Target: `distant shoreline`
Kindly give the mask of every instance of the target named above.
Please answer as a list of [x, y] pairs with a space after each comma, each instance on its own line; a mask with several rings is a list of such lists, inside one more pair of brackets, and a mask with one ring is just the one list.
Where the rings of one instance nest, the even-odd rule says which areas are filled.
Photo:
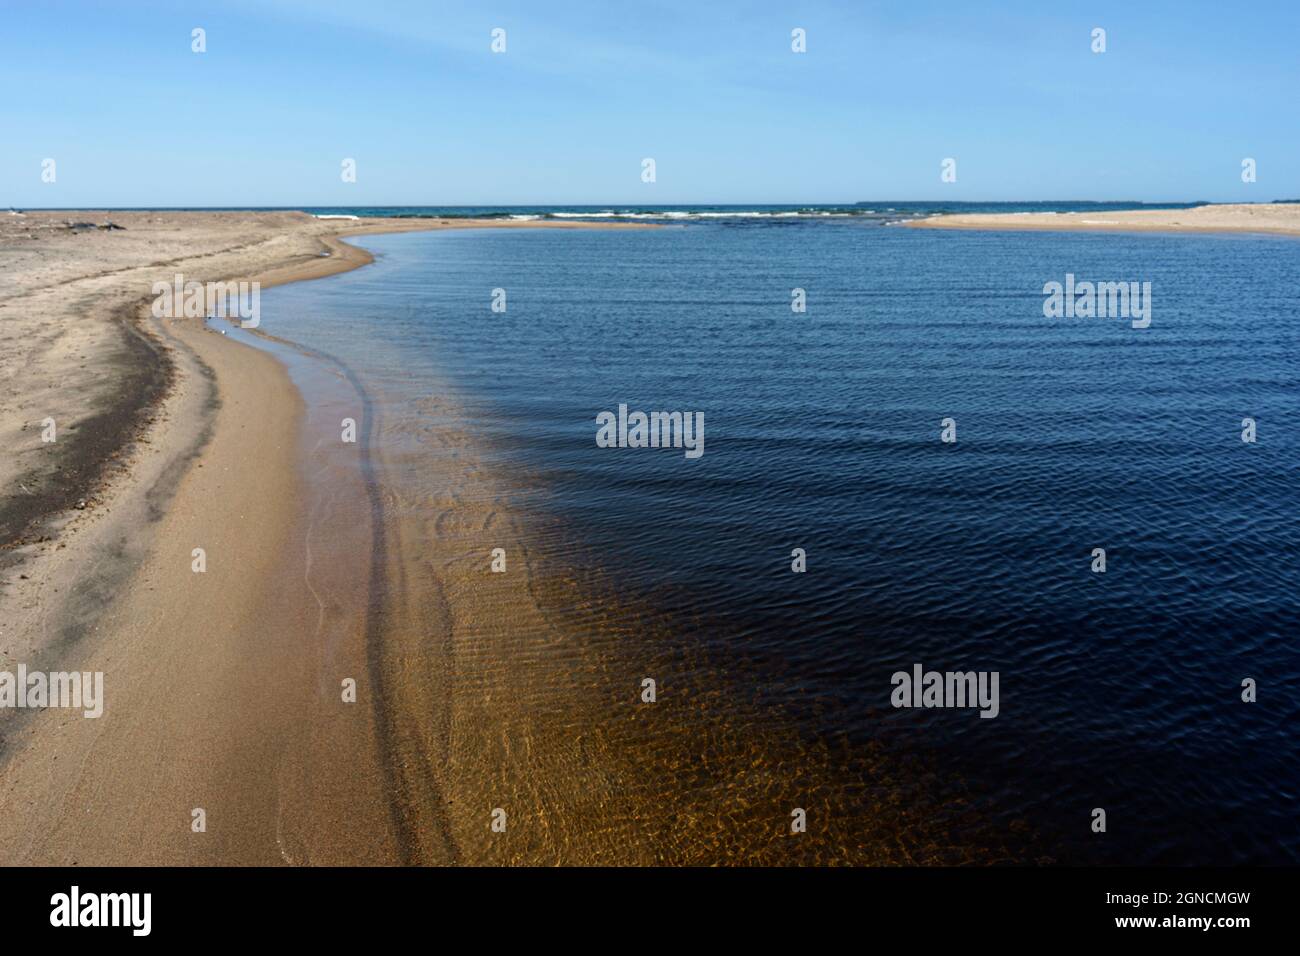
[[1182, 209], [1130, 210], [1100, 213], [1082, 212], [1052, 213], [979, 213], [942, 215], [904, 223], [912, 228], [975, 230], [1132, 232], [1273, 234], [1300, 237], [1300, 204], [1285, 202], [1262, 204], [1213, 204]]
[[[1074, 214], [1096, 216], [1118, 212], [1186, 211], [1209, 205], [1204, 199], [1186, 202], [1151, 202], [1128, 200], [975, 201], [960, 199], [936, 198], [921, 200], [894, 200], [816, 203], [688, 203], [522, 204], [471, 206], [404, 205], [396, 206], [339, 205], [230, 209], [217, 207], [186, 209], [103, 208], [92, 211], [108, 219], [128, 213], [242, 213], [248, 215], [275, 213], [307, 214], [320, 221], [433, 221], [437, 223], [498, 223], [633, 222], [659, 225], [755, 223], [779, 225], [822, 222], [849, 222], [874, 225], [892, 225], [942, 216]], [[93, 210], [50, 210], [41, 212], [84, 216]], [[1279, 199], [1274, 203], [1255, 204], [1258, 209], [1291, 202]], [[92, 224], [84, 222], [75, 224], [84, 228]]]

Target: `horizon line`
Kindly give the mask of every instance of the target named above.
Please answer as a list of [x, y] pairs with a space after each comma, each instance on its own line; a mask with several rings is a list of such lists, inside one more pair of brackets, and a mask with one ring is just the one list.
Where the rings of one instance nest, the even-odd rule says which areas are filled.
[[1300, 203], [1297, 198], [1275, 198], [1263, 200], [1221, 200], [1191, 199], [1150, 200], [1122, 198], [1104, 199], [889, 199], [845, 201], [741, 202], [604, 202], [559, 203], [549, 202], [476, 203], [335, 203], [326, 202], [270, 205], [246, 204], [181, 204], [177, 205], [89, 204], [62, 206], [29, 206], [7, 205], [7, 210], [18, 212], [95, 210], [146, 211], [195, 210], [232, 211], [240, 210], [299, 211], [311, 208], [402, 209], [409, 208], [456, 209], [492, 208], [579, 208], [604, 209], [652, 207], [662, 209], [697, 206], [744, 209], [759, 206], [792, 207], [847, 207], [898, 203], [940, 205], [973, 204], [1114, 204], [1119, 203], [1139, 205], [1263, 205]]

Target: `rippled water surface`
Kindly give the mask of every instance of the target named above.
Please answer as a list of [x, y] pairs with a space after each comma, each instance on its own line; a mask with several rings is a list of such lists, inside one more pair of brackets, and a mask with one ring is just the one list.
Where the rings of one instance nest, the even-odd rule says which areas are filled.
[[[532, 526], [538, 559], [612, 592], [635, 619], [621, 640], [629, 658], [667, 632], [730, 682], [715, 715], [741, 736], [770, 719], [791, 721], [808, 752], [827, 752], [816, 773], [872, 776], [854, 762], [875, 747], [916, 760], [928, 779], [952, 781], [981, 827], [1016, 836], [1027, 858], [1113, 863], [1292, 862], [1300, 861], [1297, 631], [1300, 529], [1297, 519], [1300, 243], [1279, 238], [925, 231], [848, 221], [751, 225], [707, 223], [640, 231], [479, 230], [364, 237], [375, 266], [266, 293], [264, 328], [336, 355], [354, 371], [389, 421], [416, 425], [431, 391], [454, 392], [466, 429]], [[999, 671], [1001, 713], [890, 707], [891, 675], [918, 662], [928, 669]], [[1135, 330], [1126, 319], [1045, 319], [1042, 286], [1070, 272], [1082, 280], [1151, 282], [1152, 325]], [[691, 461], [678, 449], [598, 449], [596, 416], [623, 403], [634, 409], [705, 413], [705, 454]], [[418, 487], [421, 476], [418, 451], [381, 480]], [[1089, 831], [1095, 807], [1108, 811], [1108, 833]], [[806, 549], [807, 573], [791, 573], [791, 549]], [[1258, 681], [1258, 703], [1241, 702], [1242, 679]], [[940, 442], [940, 421], [956, 419], [957, 443]], [[1258, 420], [1258, 443], [1240, 440], [1245, 417]], [[791, 312], [793, 288], [806, 290], [807, 312]], [[665, 692], [699, 678], [661, 674]], [[1093, 548], [1106, 549], [1106, 573], [1091, 571]], [[493, 289], [505, 289], [507, 311], [492, 312]]]

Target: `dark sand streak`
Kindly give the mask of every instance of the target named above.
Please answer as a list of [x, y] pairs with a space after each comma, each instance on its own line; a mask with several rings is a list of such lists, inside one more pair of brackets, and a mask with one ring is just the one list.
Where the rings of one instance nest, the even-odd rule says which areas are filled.
[[19, 490], [26, 486], [28, 493], [11, 496], [0, 506], [0, 571], [19, 562], [12, 550], [42, 536], [50, 519], [90, 500], [107, 479], [110, 467], [137, 439], [171, 387], [175, 376], [174, 364], [156, 336], [142, 327], [137, 314], [147, 299], [115, 309], [114, 320], [119, 331], [122, 353], [109, 371], [119, 384], [105, 410], [79, 423], [75, 430], [62, 430], [50, 453], [57, 456], [55, 470], [33, 469], [19, 478]]

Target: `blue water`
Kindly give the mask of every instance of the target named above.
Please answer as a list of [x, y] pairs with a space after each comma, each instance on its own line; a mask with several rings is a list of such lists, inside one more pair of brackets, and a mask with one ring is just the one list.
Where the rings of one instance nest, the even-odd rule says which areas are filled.
[[[516, 506], [538, 516], [538, 547], [550, 562], [605, 575], [640, 613], [726, 671], [744, 699], [718, 721], [793, 720], [806, 744], [854, 756], [873, 748], [907, 752], [938, 779], [959, 780], [972, 814], [1034, 858], [1076, 863], [1293, 863], [1300, 860], [1297, 627], [1300, 623], [1300, 524], [1297, 520], [1300, 244], [1284, 238], [924, 231], [844, 218], [800, 219], [788, 228], [740, 228], [730, 219], [645, 231], [474, 230], [361, 238], [378, 261], [367, 269], [265, 293], [265, 329], [342, 357], [393, 414], [444, 382], [464, 405], [466, 426], [518, 489]], [[973, 710], [891, 708], [891, 674], [917, 663], [929, 669], [999, 671], [1000, 716], [981, 720]], [[1127, 319], [1045, 319], [1042, 286], [1069, 273], [1086, 280], [1151, 282], [1151, 327], [1135, 330]], [[623, 403], [633, 409], [704, 412], [705, 454], [692, 461], [678, 449], [597, 448], [596, 415]], [[956, 419], [957, 443], [940, 442], [941, 419]], [[791, 549], [807, 550], [807, 573], [791, 573]], [[1258, 420], [1258, 442], [1240, 440], [1244, 417]], [[1242, 679], [1258, 681], [1258, 702], [1241, 701]], [[806, 289], [807, 312], [791, 312], [793, 288]], [[1096, 807], [1107, 810], [1108, 832], [1089, 829]], [[506, 289], [507, 312], [490, 311], [494, 288]], [[1096, 547], [1107, 549], [1106, 573], [1090, 570]]]

